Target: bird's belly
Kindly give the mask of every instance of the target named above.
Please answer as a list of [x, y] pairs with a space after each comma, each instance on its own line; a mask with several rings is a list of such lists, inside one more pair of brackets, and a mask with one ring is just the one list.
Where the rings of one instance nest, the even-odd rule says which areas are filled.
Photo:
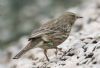
[[49, 38], [49, 41], [44, 43], [44, 46], [43, 47], [47, 49], [50, 49], [55, 48], [66, 40], [68, 38], [64, 35], [59, 35], [61, 36], [54, 36], [53, 38], [53, 36]]

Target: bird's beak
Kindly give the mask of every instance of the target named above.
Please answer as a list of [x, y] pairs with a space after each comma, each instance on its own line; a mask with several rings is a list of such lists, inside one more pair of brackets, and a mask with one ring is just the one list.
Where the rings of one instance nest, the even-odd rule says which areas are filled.
[[77, 16], [77, 20], [79, 18], [84, 18], [81, 16]]

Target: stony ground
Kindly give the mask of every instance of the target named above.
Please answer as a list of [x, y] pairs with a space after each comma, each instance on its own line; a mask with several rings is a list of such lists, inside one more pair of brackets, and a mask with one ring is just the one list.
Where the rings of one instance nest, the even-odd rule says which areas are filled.
[[[23, 56], [20, 59], [16, 60], [11, 59], [11, 57], [15, 55], [22, 47], [28, 43], [26, 37], [21, 38], [19, 41], [19, 43], [16, 42], [11, 44], [12, 45], [20, 45], [18, 46], [12, 46], [7, 49], [3, 54], [0, 52], [2, 55], [1, 57], [0, 55], [0, 68], [100, 68], [100, 1], [98, 0], [97, 0], [90, 1], [85, 3], [81, 5], [79, 6], [81, 7], [77, 7], [66, 10], [69, 11], [75, 12], [84, 17], [83, 19], [77, 20], [68, 39], [63, 43], [60, 46], [59, 44], [59, 48], [62, 48], [62, 51], [59, 51], [56, 57], [54, 53], [55, 51], [55, 49], [52, 49], [48, 50], [48, 54], [50, 61], [50, 62], [47, 61], [43, 53], [43, 50], [39, 49], [33, 49]], [[27, 42], [27, 43], [23, 43], [26, 42]], [[3, 60], [2, 58], [3, 56]]]

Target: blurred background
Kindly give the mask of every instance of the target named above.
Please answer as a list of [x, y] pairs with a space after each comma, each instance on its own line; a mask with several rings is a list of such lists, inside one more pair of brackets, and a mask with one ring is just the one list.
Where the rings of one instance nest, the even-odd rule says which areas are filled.
[[29, 36], [31, 33], [31, 31], [37, 28], [42, 24], [40, 23], [44, 23], [49, 20], [62, 13], [68, 9], [66, 8], [74, 7], [79, 5], [84, 1], [80, 0], [0, 0], [0, 50], [5, 48], [9, 47], [12, 42], [14, 42], [18, 41], [21, 37], [25, 36]]

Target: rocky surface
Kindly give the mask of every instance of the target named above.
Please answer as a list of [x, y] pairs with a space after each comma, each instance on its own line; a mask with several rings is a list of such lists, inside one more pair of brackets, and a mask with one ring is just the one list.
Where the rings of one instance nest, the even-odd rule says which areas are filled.
[[[0, 56], [0, 68], [99, 68], [100, 66], [100, 4], [99, 6], [100, 2], [99, 0], [91, 0], [83, 4], [78, 7], [73, 8], [66, 10], [69, 11], [75, 12], [84, 17], [83, 19], [77, 20], [68, 39], [65, 42], [58, 46], [60, 48], [62, 48], [62, 51], [59, 51], [57, 56], [56, 57], [54, 53], [56, 49], [48, 50], [48, 54], [50, 61], [50, 62], [47, 61], [42, 51], [44, 50], [40, 49], [33, 49], [31, 50], [20, 58], [21, 59], [14, 60], [10, 58], [15, 55], [18, 51], [28, 43], [26, 37], [21, 38], [19, 41], [19, 43], [16, 42], [11, 44], [12, 45], [20, 45], [18, 46], [12, 46], [7, 49], [6, 50], [4, 53], [0, 52], [1, 55], [2, 53], [2, 56]], [[3, 56], [3, 60], [2, 58]]]

